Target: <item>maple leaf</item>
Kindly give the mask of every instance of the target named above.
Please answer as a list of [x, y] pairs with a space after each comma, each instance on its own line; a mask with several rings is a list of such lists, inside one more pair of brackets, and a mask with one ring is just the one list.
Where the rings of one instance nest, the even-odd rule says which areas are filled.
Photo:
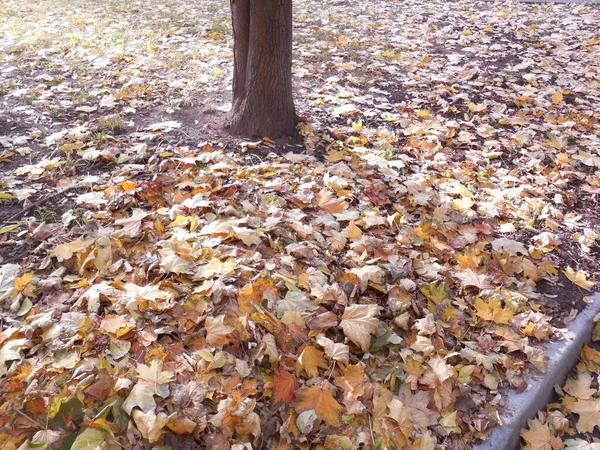
[[563, 448], [560, 438], [553, 436], [548, 424], [542, 424], [539, 420], [535, 419], [536, 420], [528, 420], [528, 429], [523, 429], [521, 432], [521, 436], [527, 443], [529, 448], [537, 450], [558, 450]]
[[334, 213], [340, 213], [348, 206], [348, 202], [331, 197], [327, 189], [322, 189], [317, 195], [317, 204], [319, 208], [327, 212]]
[[403, 384], [398, 393], [398, 398], [402, 403], [406, 407], [411, 411], [412, 422], [414, 426], [423, 432], [429, 427], [437, 424], [441, 414], [429, 407], [429, 405], [431, 398], [429, 392], [420, 390], [413, 394], [413, 393], [408, 386]]
[[503, 251], [512, 256], [517, 255], [519, 252], [523, 255], [528, 255], [529, 253], [526, 247], [521, 243], [515, 240], [507, 238], [498, 238], [491, 242], [492, 247], [496, 252]]
[[508, 324], [514, 315], [513, 310], [502, 308], [499, 300], [495, 298], [491, 298], [487, 304], [483, 299], [478, 297], [475, 302], [476, 315], [484, 320], [488, 320], [500, 324]]
[[244, 244], [248, 246], [257, 245], [261, 243], [261, 238], [259, 232], [249, 228], [232, 226], [232, 230], [234, 234], [235, 232], [236, 237], [244, 242]]
[[154, 385], [163, 385], [171, 382], [174, 375], [173, 371], [162, 371], [163, 362], [157, 359], [153, 359], [150, 366], [143, 364], [138, 365], [137, 369], [139, 378], [141, 380], [146, 381]]
[[370, 304], [368, 305], [353, 305], [346, 307], [339, 326], [343, 329], [345, 336], [354, 343], [360, 346], [363, 352], [367, 352], [370, 347], [371, 335], [377, 328], [379, 321], [376, 317], [378, 310], [378, 305]]
[[6, 363], [10, 361], [20, 360], [22, 358], [21, 354], [21, 350], [30, 347], [32, 342], [27, 339], [24, 338], [20, 339], [16, 339], [9, 341], [3, 345], [0, 349], [0, 378], [7, 374], [8, 369]]
[[437, 356], [430, 359], [427, 362], [431, 370], [426, 371], [422, 379], [422, 383], [432, 388], [436, 388], [442, 385], [442, 383], [455, 375], [455, 372], [451, 365], [446, 364], [444, 360]]
[[591, 399], [592, 396], [597, 393], [596, 389], [590, 388], [593, 381], [592, 376], [588, 371], [581, 373], [575, 378], [570, 377], [565, 384], [563, 388], [569, 394], [578, 399], [586, 400]]
[[225, 345], [228, 341], [227, 337], [230, 333], [234, 331], [234, 327], [228, 326], [224, 324], [225, 317], [224, 315], [220, 315], [216, 317], [207, 317], [205, 321], [205, 326], [207, 334], [206, 339], [207, 344], [214, 347], [221, 346]]
[[384, 278], [385, 272], [382, 267], [376, 266], [367, 265], [360, 268], [356, 268], [351, 270], [359, 279], [361, 291], [366, 291], [369, 282], [380, 284], [384, 282]]
[[325, 352], [332, 360], [337, 361], [343, 363], [349, 363], [349, 348], [347, 345], [333, 342], [332, 340], [328, 338], [323, 335], [319, 335], [317, 339], [317, 343], [324, 348]]
[[426, 298], [430, 300], [435, 304], [439, 304], [448, 298], [447, 286], [443, 283], [437, 284], [432, 284], [425, 286], [420, 287], [420, 291]]
[[146, 412], [156, 409], [156, 402], [154, 398], [155, 392], [154, 387], [148, 383], [140, 382], [135, 385], [123, 403], [121, 407], [127, 414], [131, 414], [132, 410], [137, 407]]
[[260, 278], [240, 288], [238, 292], [238, 301], [241, 314], [246, 315], [256, 313], [256, 306], [260, 305], [266, 292], [270, 290], [277, 292], [273, 281], [269, 276], [261, 276]]
[[317, 417], [325, 421], [326, 424], [331, 425], [338, 425], [340, 421], [339, 417], [342, 411], [342, 407], [328, 390], [322, 387], [316, 386], [311, 386], [313, 387], [304, 388], [298, 391], [299, 400], [295, 407], [296, 411], [300, 412], [314, 409]]
[[576, 273], [569, 265], [566, 270], [563, 271], [564, 275], [572, 282], [578, 286], [589, 291], [596, 283], [587, 280], [585, 273], [580, 271]]
[[543, 349], [536, 347], [525, 345], [523, 351], [527, 356], [530, 363], [532, 364], [545, 374], [549, 366], [548, 365], [549, 357]]
[[456, 277], [462, 281], [463, 286], [472, 286], [476, 287], [480, 289], [488, 289], [492, 287], [491, 283], [489, 282], [488, 277], [484, 274], [479, 274], [471, 269], [467, 269], [466, 271], [456, 273]]
[[412, 417], [411, 410], [404, 405], [401, 401], [394, 397], [389, 403], [389, 412], [388, 417], [389, 417], [395, 420], [404, 436], [408, 438], [412, 437], [414, 431], [414, 427], [412, 421]]
[[152, 410], [145, 413], [137, 409], [133, 411], [132, 416], [136, 425], [136, 426], [144, 438], [148, 440], [149, 444], [158, 441], [163, 432], [163, 429], [169, 420], [165, 413], [161, 412], [158, 415]]
[[89, 428], [79, 434], [75, 440], [70, 448], [72, 450], [88, 450], [101, 448], [107, 439], [107, 435], [102, 431], [97, 429]]
[[574, 402], [569, 402], [564, 404], [573, 412], [579, 415], [579, 419], [576, 425], [578, 432], [583, 433], [592, 433], [595, 427], [600, 428], [600, 399], [583, 400], [577, 400]]
[[359, 365], [349, 365], [346, 369], [343, 376], [337, 377], [336, 376], [334, 384], [350, 394], [355, 398], [357, 398], [363, 395], [365, 391], [365, 374], [363, 366]]
[[88, 248], [92, 245], [94, 241], [93, 239], [83, 240], [78, 239], [72, 242], [58, 245], [50, 253], [50, 257], [56, 257], [58, 261], [64, 261], [70, 259], [74, 254], [84, 250]]
[[273, 383], [275, 394], [273, 400], [274, 403], [282, 402], [287, 403], [291, 402], [295, 396], [295, 392], [300, 386], [297, 380], [296, 376], [286, 371], [277, 371], [273, 381]]
[[590, 443], [584, 440], [580, 439], [567, 439], [563, 442], [566, 444], [565, 450], [600, 450], [600, 443]]
[[298, 359], [297, 364], [300, 369], [305, 371], [308, 376], [313, 377], [318, 376], [318, 369], [321, 368], [326, 369], [328, 366], [323, 356], [324, 353], [317, 348], [313, 346], [307, 346], [302, 352]]
[[163, 269], [167, 272], [178, 274], [189, 274], [193, 273], [194, 264], [190, 262], [173, 253], [168, 253], [162, 260], [160, 264]]
[[100, 324], [100, 329], [104, 330], [106, 333], [115, 335], [118, 337], [122, 336], [134, 328], [135, 324], [130, 321], [131, 319], [129, 316], [125, 315], [120, 316], [116, 315], [106, 315], [102, 320]]
[[585, 363], [588, 369], [589, 370], [596, 373], [600, 373], [600, 352], [591, 347], [585, 344], [581, 352], [581, 358]]

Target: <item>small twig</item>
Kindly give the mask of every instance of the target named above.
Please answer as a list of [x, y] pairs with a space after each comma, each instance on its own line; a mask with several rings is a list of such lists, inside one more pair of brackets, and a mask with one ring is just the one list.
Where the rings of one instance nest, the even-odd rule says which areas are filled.
[[83, 187], [74, 185], [69, 187], [50, 195], [45, 197], [29, 206], [25, 208], [21, 211], [8, 218], [5, 223], [5, 225], [11, 222], [15, 221], [19, 219], [33, 209], [38, 207], [50, 200], [60, 196], [72, 190], [80, 189]]
[[23, 416], [28, 420], [39, 427], [41, 429], [45, 429], [45, 427], [37, 421], [28, 416], [28, 415], [17, 409], [14, 409], [17, 413], [22, 415]]

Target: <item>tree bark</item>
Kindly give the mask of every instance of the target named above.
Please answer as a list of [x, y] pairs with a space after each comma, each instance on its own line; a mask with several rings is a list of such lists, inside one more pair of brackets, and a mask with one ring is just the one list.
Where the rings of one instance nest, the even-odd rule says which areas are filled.
[[242, 134], [275, 137], [295, 132], [296, 118], [292, 92], [292, 0], [231, 0], [231, 5], [234, 45], [234, 69], [232, 110], [229, 124], [232, 130]]

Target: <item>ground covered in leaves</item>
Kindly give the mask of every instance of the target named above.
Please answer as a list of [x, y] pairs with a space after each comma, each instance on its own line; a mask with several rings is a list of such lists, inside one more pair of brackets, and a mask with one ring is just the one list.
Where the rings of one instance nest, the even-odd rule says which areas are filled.
[[[585, 306], [599, 272], [600, 112], [600, 12], [590, 7], [431, 1], [296, 1], [294, 76], [301, 137], [281, 140], [234, 138], [218, 127], [229, 107], [232, 61], [228, 1], [4, 0], [0, 5], [0, 412], [0, 443], [6, 448], [101, 449], [400, 448], [470, 448], [500, 422], [505, 389], [525, 390], [527, 373], [545, 370], [546, 358], [538, 343], [561, 337], [561, 329]], [[583, 418], [591, 408], [598, 414], [597, 351], [590, 349], [560, 406], [550, 410], [522, 434], [525, 448], [590, 448], [599, 424]], [[535, 429], [550, 436], [541, 447]], [[580, 432], [575, 442], [567, 431], [570, 425]]]
[[545, 411], [540, 411], [537, 417], [528, 421], [528, 426], [521, 431], [521, 436], [530, 448], [557, 450], [564, 448], [574, 450], [600, 450], [600, 439], [597, 428], [600, 428], [600, 392], [599, 388], [600, 362], [600, 354], [597, 343], [600, 339], [600, 314], [596, 319], [593, 335], [594, 346], [584, 346], [580, 356], [580, 362], [574, 369], [572, 374], [567, 380], [563, 386], [555, 386], [556, 393], [554, 402], [550, 403]]

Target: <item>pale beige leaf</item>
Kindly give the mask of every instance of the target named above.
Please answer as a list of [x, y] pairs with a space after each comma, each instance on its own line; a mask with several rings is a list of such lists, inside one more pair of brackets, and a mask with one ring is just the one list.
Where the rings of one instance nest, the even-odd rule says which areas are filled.
[[466, 271], [456, 273], [456, 277], [462, 281], [463, 286], [467, 287], [472, 286], [476, 287], [480, 289], [488, 289], [492, 287], [491, 283], [489, 282], [488, 277], [484, 274], [479, 274], [471, 269], [467, 269]]
[[137, 409], [133, 411], [133, 418], [138, 429], [144, 438], [147, 439], [149, 443], [153, 443], [159, 440], [163, 432], [164, 426], [168, 423], [169, 419], [165, 413], [161, 412], [158, 415], [152, 410], [145, 413]]
[[360, 346], [363, 352], [367, 352], [370, 347], [371, 335], [377, 328], [379, 321], [376, 317], [378, 310], [378, 305], [370, 304], [368, 305], [353, 305], [346, 307], [339, 326], [343, 329], [345, 336], [354, 343]]
[[214, 347], [219, 346], [225, 345], [227, 341], [226, 337], [235, 329], [230, 326], [224, 324], [225, 315], [220, 315], [216, 317], [207, 317], [205, 321], [205, 326], [207, 334], [206, 340], [209, 345]]

